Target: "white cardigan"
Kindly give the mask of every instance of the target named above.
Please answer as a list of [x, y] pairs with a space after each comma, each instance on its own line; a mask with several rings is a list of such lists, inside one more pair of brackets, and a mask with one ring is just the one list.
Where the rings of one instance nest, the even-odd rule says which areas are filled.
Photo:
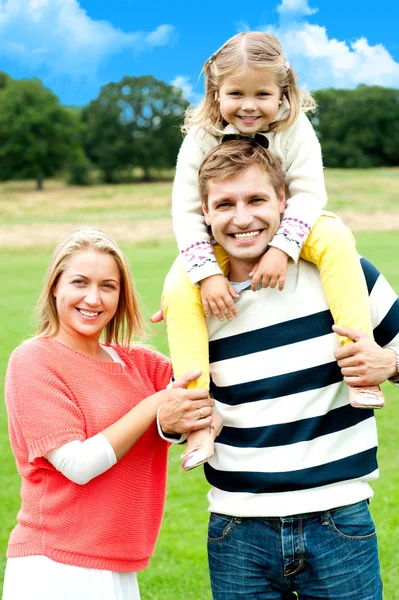
[[[296, 122], [289, 128], [280, 132], [267, 131], [262, 133], [268, 138], [270, 151], [280, 159], [284, 170], [287, 193], [287, 206], [281, 226], [270, 244], [284, 251], [296, 262], [305, 241], [327, 201], [323, 172], [321, 148], [313, 127], [305, 114], [301, 113]], [[183, 142], [178, 156], [173, 191], [172, 213], [174, 230], [181, 256], [192, 283], [196, 283], [206, 277], [221, 273], [212, 249], [212, 241], [203, 217], [198, 188], [198, 169], [205, 155], [216, 145], [222, 141], [223, 135], [240, 132], [230, 124], [226, 127], [211, 125], [205, 129], [191, 129]], [[282, 118], [290, 107], [285, 98], [276, 119]]]

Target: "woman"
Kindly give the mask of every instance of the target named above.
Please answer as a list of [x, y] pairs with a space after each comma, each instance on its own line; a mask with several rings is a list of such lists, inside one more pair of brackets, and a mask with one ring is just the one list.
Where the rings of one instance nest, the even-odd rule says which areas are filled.
[[162, 410], [188, 423], [195, 421], [199, 428], [210, 425], [211, 403], [206, 390], [181, 390], [199, 373], [187, 374], [167, 390], [172, 374], [169, 359], [152, 350], [129, 343], [132, 335], [142, 336], [143, 324], [126, 257], [112, 240], [99, 230], [82, 229], [67, 236], [54, 251], [38, 306], [40, 321], [37, 336], [25, 342], [13, 352], [8, 366], [5, 391], [11, 445], [22, 480], [22, 506], [9, 540], [3, 600], [105, 599], [109, 600], [140, 599], [135, 572], [147, 567], [158, 536], [164, 507], [168, 442], [159, 435], [156, 424], [157, 410]]

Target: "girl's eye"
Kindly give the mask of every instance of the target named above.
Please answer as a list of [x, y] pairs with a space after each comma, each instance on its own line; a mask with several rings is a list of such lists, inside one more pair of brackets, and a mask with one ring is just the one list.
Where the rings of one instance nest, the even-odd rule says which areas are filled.
[[265, 92], [259, 92], [258, 96], [262, 97], [266, 97], [269, 96], [269, 93]]
[[238, 97], [241, 96], [241, 93], [237, 91], [233, 91], [235, 92], [230, 92], [230, 94], [229, 95], [234, 97]]

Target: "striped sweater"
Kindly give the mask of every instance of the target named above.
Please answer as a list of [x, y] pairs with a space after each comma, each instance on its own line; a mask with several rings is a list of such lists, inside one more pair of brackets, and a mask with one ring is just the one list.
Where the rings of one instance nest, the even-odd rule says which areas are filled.
[[[338, 347], [338, 338], [332, 331], [333, 320], [325, 299], [317, 269], [301, 259], [297, 264], [289, 264], [286, 285], [282, 292], [268, 288], [254, 293], [250, 290], [243, 291], [238, 302], [239, 317], [230, 322], [221, 323], [213, 317], [208, 321], [212, 386], [216, 407], [223, 420], [224, 428], [217, 440], [215, 454], [205, 467], [205, 474], [212, 487], [208, 495], [210, 511], [237, 516], [286, 516], [329, 509], [354, 503], [372, 496], [373, 492], [369, 483], [378, 477], [376, 424], [373, 411], [356, 409], [349, 404], [348, 391], [333, 353]], [[399, 350], [399, 300], [383, 276], [366, 259], [361, 260], [368, 286], [375, 340], [381, 346]]]

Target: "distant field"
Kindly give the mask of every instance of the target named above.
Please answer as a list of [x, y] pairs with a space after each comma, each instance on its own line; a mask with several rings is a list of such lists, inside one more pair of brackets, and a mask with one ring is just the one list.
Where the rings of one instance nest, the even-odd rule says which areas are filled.
[[[33, 332], [32, 310], [40, 289], [54, 236], [81, 223], [100, 225], [108, 233], [112, 228], [122, 233], [118, 239], [129, 256], [133, 274], [147, 318], [158, 307], [163, 278], [176, 253], [170, 227], [170, 183], [163, 183], [67, 189], [57, 182], [50, 182], [44, 193], [28, 190], [29, 184], [1, 184], [0, 189], [0, 274], [4, 291], [0, 294], [1, 328], [0, 359], [0, 388], [1, 392], [8, 357], [13, 348]], [[170, 460], [167, 507], [158, 545], [149, 569], [140, 575], [142, 600], [211, 600], [206, 562], [207, 488], [201, 468], [185, 474], [181, 469], [177, 448], [172, 448]], [[371, 171], [326, 171], [331, 210], [349, 211], [357, 215], [371, 215], [370, 224], [382, 210], [396, 216], [385, 232], [357, 231], [358, 249], [381, 269], [398, 293], [399, 289], [399, 225], [397, 202], [399, 195], [399, 169]], [[399, 512], [399, 482], [397, 437], [397, 424], [399, 420], [399, 391], [386, 383], [387, 408], [377, 414], [380, 443], [379, 457], [381, 478], [374, 486], [376, 494], [371, 506], [378, 530], [386, 600], [399, 600]], [[9, 447], [4, 406], [0, 398], [0, 450], [2, 458], [0, 496], [0, 556], [4, 556], [7, 540], [19, 507], [19, 479]], [[151, 327], [153, 344], [164, 352], [168, 352], [164, 325]], [[12, 247], [4, 243], [3, 233], [15, 227]], [[135, 236], [144, 222], [148, 223], [147, 238]], [[168, 235], [153, 235], [159, 231]], [[2, 559], [0, 571], [5, 567]]]
[[[66, 187], [62, 182], [48, 181], [43, 191], [36, 191], [32, 182], [12, 182], [0, 184], [0, 247], [14, 248], [51, 245], [72, 229], [83, 224], [96, 226], [104, 229], [118, 241], [133, 244], [154, 240], [173, 240], [173, 234], [170, 217], [172, 182], [163, 182], [135, 184], [100, 185], [89, 187]], [[348, 170], [326, 170], [326, 182], [329, 198], [328, 209], [337, 212], [353, 230], [391, 230], [399, 227], [399, 212], [397, 201], [399, 194], [399, 169]]]

